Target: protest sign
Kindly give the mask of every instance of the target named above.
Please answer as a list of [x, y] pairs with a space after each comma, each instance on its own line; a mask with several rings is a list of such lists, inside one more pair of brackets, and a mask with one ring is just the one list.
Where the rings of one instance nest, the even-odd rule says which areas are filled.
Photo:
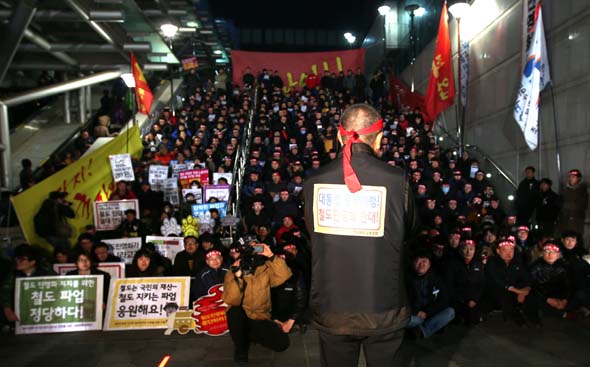
[[170, 161], [170, 167], [172, 172], [171, 177], [178, 178], [179, 176], [179, 172], [187, 170], [192, 170], [195, 166], [194, 162], [190, 161], [185, 161], [185, 162], [181, 164], [176, 161]]
[[220, 173], [222, 172], [217, 172], [213, 173], [213, 184], [217, 185], [219, 184], [219, 180], [220, 178], [224, 178], [226, 179], [228, 184], [231, 185], [232, 183], [232, 173], [230, 172]]
[[168, 166], [158, 165], [150, 165], [149, 167], [148, 180], [151, 186], [151, 189], [155, 191], [162, 191], [163, 182], [168, 178], [168, 174], [169, 168]]
[[152, 236], [146, 236], [146, 243], [154, 243], [159, 253], [174, 262], [175, 257], [178, 252], [184, 250], [184, 237], [174, 237]]
[[182, 189], [183, 201], [184, 202], [186, 202], [186, 198], [187, 194], [191, 193], [194, 195], [195, 199], [195, 203], [200, 204], [202, 204], [203, 201], [202, 196], [202, 189], [198, 188], [192, 188], [190, 189]]
[[135, 177], [130, 154], [126, 153], [127, 154], [122, 154], [110, 155], [109, 157], [111, 168], [113, 174], [114, 182], [125, 181], [134, 181]]
[[230, 192], [230, 185], [206, 185], [204, 188], [204, 202], [208, 202], [212, 198], [217, 198], [218, 201], [226, 202], [229, 200]]
[[15, 299], [16, 312], [19, 318], [16, 324], [16, 334], [24, 334], [94, 330], [100, 330], [102, 326], [103, 277], [99, 275], [92, 275], [88, 276], [57, 276], [16, 278]]
[[[105, 262], [97, 264], [97, 268], [102, 271], [106, 272], [110, 275], [111, 279], [121, 278], [125, 278], [125, 263], [121, 262]], [[64, 275], [68, 272], [76, 269], [76, 263], [57, 263], [53, 265], [53, 270], [59, 275]]]
[[94, 202], [94, 223], [97, 231], [101, 231], [114, 230], [118, 228], [123, 220], [125, 211], [129, 209], [134, 209], [136, 212], [136, 218], [140, 218], [139, 206], [137, 198], [132, 200], [119, 200]]
[[141, 237], [135, 237], [131, 238], [109, 239], [102, 240], [106, 243], [112, 248], [112, 254], [119, 257], [123, 261], [128, 264], [132, 263], [133, 258], [135, 253], [140, 249], [142, 245], [142, 241]]
[[192, 213], [193, 217], [199, 218], [199, 223], [209, 223], [211, 218], [209, 210], [212, 209], [216, 209], [219, 211], [220, 217], [224, 217], [226, 214], [227, 202], [216, 202], [218, 203], [197, 204], [191, 205]]
[[174, 206], [178, 206], [180, 204], [178, 192], [178, 183], [176, 178], [171, 178], [163, 181], [164, 201], [169, 202]]
[[182, 188], [191, 188], [191, 183], [196, 181], [200, 183], [202, 187], [203, 186], [209, 184], [209, 171], [206, 169], [193, 169], [179, 172], [179, 177], [180, 183]]
[[229, 332], [226, 315], [227, 305], [222, 301], [223, 289], [223, 284], [219, 284], [210, 288], [207, 295], [201, 297], [197, 300], [193, 302], [193, 318], [195, 319], [196, 323], [197, 332], [212, 336], [218, 336], [226, 334]]
[[138, 278], [118, 279], [112, 282], [109, 293], [104, 330], [158, 329], [167, 329], [167, 308], [172, 307], [176, 309], [183, 307], [188, 307], [190, 277], [153, 277], [151, 278]]
[[183, 59], [181, 59], [183, 70], [187, 71], [189, 70], [198, 68], [198, 62], [197, 57], [194, 56]]

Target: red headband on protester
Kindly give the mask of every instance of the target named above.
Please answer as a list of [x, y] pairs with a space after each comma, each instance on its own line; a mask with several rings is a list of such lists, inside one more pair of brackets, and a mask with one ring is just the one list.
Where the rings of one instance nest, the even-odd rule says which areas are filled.
[[380, 119], [370, 126], [357, 131], [346, 131], [343, 126], [339, 124], [339, 131], [342, 137], [348, 137], [343, 149], [343, 166], [344, 180], [350, 192], [354, 193], [362, 189], [362, 187], [356, 174], [351, 164], [352, 148], [352, 144], [361, 142], [360, 135], [365, 135], [380, 132], [383, 128], [383, 119]]
[[222, 255], [220, 251], [214, 250], [213, 251], [209, 251], [206, 255], [206, 259], [208, 259], [212, 257], [213, 256], [218, 256], [222, 257]]

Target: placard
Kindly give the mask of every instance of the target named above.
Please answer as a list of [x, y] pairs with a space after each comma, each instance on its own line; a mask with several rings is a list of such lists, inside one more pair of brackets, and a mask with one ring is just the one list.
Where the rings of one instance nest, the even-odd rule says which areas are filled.
[[182, 188], [191, 188], [191, 183], [195, 181], [199, 182], [203, 186], [209, 184], [209, 171], [206, 169], [193, 169], [179, 172], [179, 177], [180, 183]]
[[146, 243], [154, 243], [159, 253], [174, 262], [177, 253], [184, 250], [184, 237], [174, 237], [152, 236], [146, 236]]
[[195, 202], [198, 204], [202, 204], [203, 202], [202, 193], [202, 189], [198, 188], [194, 188], [192, 189], [182, 189], [183, 201], [184, 202], [186, 202], [186, 195], [190, 193], [192, 193], [193, 194], [195, 198]]
[[162, 186], [164, 181], [168, 178], [168, 174], [169, 168], [168, 166], [158, 165], [150, 165], [149, 167], [148, 180], [150, 184], [153, 191], [162, 191]]
[[214, 172], [213, 175], [213, 183], [214, 185], [218, 185], [219, 184], [219, 180], [220, 178], [224, 178], [226, 179], [228, 184], [231, 185], [232, 183], [232, 173], [230, 172], [223, 172], [225, 173], [219, 172]]
[[190, 277], [152, 277], [150, 278], [139, 278], [115, 279], [109, 290], [109, 294], [104, 329], [110, 331], [118, 330], [167, 329], [167, 317], [166, 306], [188, 307]]
[[194, 162], [190, 161], [185, 161], [185, 163], [181, 164], [178, 163], [178, 161], [170, 161], [169, 167], [170, 166], [172, 172], [171, 177], [178, 178], [181, 171], [189, 170], [193, 169], [195, 165]]
[[198, 62], [196, 57], [194, 56], [187, 58], [181, 60], [183, 70], [187, 71], [189, 70], [198, 68]]
[[226, 315], [226, 311], [228, 307], [222, 300], [223, 290], [223, 284], [220, 284], [213, 286], [208, 290], [208, 294], [201, 297], [197, 300], [193, 302], [193, 318], [195, 319], [197, 332], [212, 336], [218, 336], [226, 334], [229, 332]]
[[206, 185], [204, 188], [204, 202], [208, 202], [212, 198], [217, 198], [218, 201], [226, 202], [229, 201], [230, 191], [230, 185]]
[[386, 198], [387, 192], [386, 187], [378, 186], [364, 186], [359, 192], [351, 193], [345, 185], [321, 184], [314, 184], [313, 209], [314, 231], [320, 233], [347, 236], [376, 237], [382, 237], [384, 233]]
[[105, 231], [118, 229], [124, 217], [124, 212], [129, 209], [134, 209], [136, 212], [136, 218], [140, 218], [139, 204], [137, 199], [131, 200], [95, 201], [94, 203], [94, 223], [97, 231]]
[[113, 176], [115, 182], [124, 181], [134, 181], [135, 179], [133, 167], [131, 157], [129, 153], [124, 154], [109, 155], [109, 159]]
[[[125, 263], [121, 262], [103, 262], [97, 264], [97, 269], [106, 272], [110, 275], [111, 279], [121, 278], [125, 278]], [[64, 275], [68, 272], [76, 269], [76, 263], [57, 263], [53, 265], [53, 270], [59, 275]]]
[[141, 249], [142, 243], [141, 237], [131, 237], [133, 238], [110, 239], [106, 239], [101, 241], [108, 244], [112, 249], [112, 254], [122, 259], [125, 263], [130, 264], [132, 263], [135, 252]]
[[219, 211], [220, 217], [224, 217], [226, 214], [227, 202], [216, 202], [218, 203], [195, 204], [191, 206], [192, 212], [193, 217], [199, 218], [199, 223], [209, 223], [211, 218], [209, 210], [212, 209], [216, 209]]
[[164, 197], [164, 201], [170, 203], [174, 206], [178, 206], [180, 204], [178, 190], [178, 182], [176, 178], [171, 178], [164, 180], [163, 185]]
[[16, 322], [16, 334], [27, 334], [100, 330], [102, 326], [103, 277], [97, 274], [87, 276], [58, 276], [17, 278], [15, 288], [15, 302], [16, 312], [20, 320]]

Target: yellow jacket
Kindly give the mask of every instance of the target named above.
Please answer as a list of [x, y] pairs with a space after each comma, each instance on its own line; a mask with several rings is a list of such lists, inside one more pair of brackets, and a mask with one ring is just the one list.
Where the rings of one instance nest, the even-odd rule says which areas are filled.
[[[230, 271], [227, 272], [224, 281], [223, 301], [231, 308], [233, 306], [242, 306], [248, 318], [255, 320], [271, 320], [271, 288], [276, 287], [282, 284], [292, 276], [292, 273], [285, 261], [277, 256], [274, 256], [262, 265], [257, 267], [254, 274], [248, 274], [239, 279]], [[246, 282], [245, 295], [241, 294], [244, 288], [244, 282]]]

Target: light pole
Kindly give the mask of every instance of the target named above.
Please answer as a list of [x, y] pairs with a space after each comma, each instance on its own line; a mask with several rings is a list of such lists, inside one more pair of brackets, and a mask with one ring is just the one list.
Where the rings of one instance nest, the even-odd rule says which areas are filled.
[[391, 10], [390, 6], [386, 5], [382, 5], [377, 9], [379, 13], [383, 18], [383, 61], [385, 61], [387, 51], [386, 36], [386, 27], [387, 15], [390, 11]]
[[[461, 57], [461, 51], [460, 20], [468, 13], [470, 6], [467, 0], [456, 0], [450, 1], [450, 5], [448, 9], [451, 14], [457, 21], [457, 27], [456, 31], [457, 35], [457, 51], [458, 55], [457, 62], [457, 78], [460, 91], [461, 89], [461, 69], [460, 71], [461, 63], [460, 59]], [[464, 150], [465, 144], [464, 140], [465, 136], [465, 107], [459, 98], [459, 111], [458, 115], [459, 120], [458, 127], [458, 134], [460, 142], [460, 155], [462, 156]]]
[[410, 34], [409, 32], [410, 40], [411, 64], [412, 69], [411, 92], [414, 92], [415, 80], [415, 72], [416, 50], [416, 41], [415, 24], [414, 22], [417, 10], [421, 9], [419, 5], [415, 4], [410, 4], [404, 8], [409, 12], [410, 20]]
[[[175, 24], [167, 23], [160, 26], [161, 31], [164, 35], [169, 41], [169, 45], [171, 52], [173, 47], [172, 40], [177, 33], [179, 28]], [[171, 102], [170, 100], [171, 105], [172, 115], [175, 116], [175, 105], [174, 96], [172, 67], [170, 66], [169, 82], [170, 84]]]

